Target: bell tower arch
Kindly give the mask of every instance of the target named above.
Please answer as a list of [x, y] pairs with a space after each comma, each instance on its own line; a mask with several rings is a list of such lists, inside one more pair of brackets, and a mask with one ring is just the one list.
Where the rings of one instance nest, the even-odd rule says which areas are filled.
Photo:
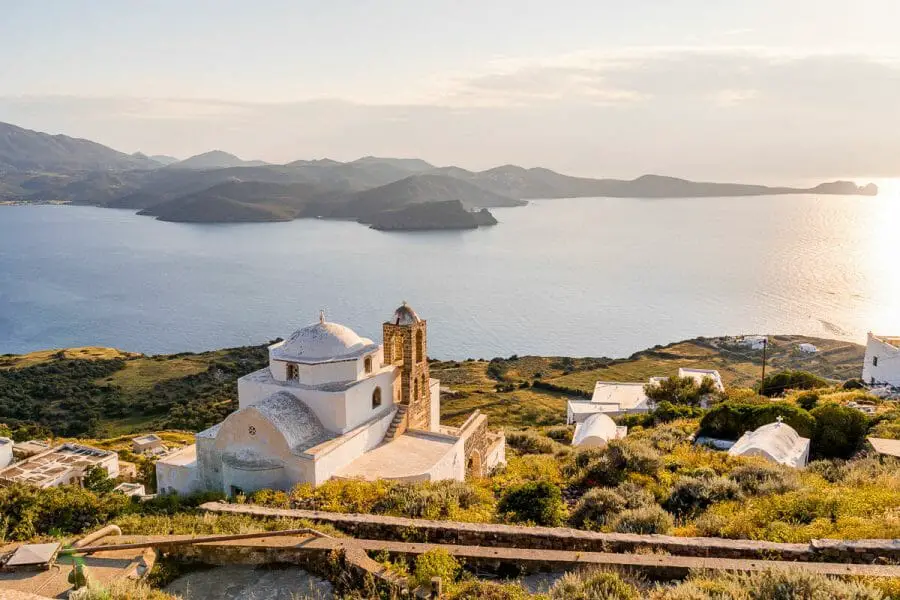
[[400, 404], [407, 406], [408, 429], [430, 430], [432, 425], [431, 420], [431, 406], [430, 379], [427, 355], [427, 325], [405, 301], [394, 313], [391, 319], [383, 324], [384, 364], [400, 367], [401, 375]]

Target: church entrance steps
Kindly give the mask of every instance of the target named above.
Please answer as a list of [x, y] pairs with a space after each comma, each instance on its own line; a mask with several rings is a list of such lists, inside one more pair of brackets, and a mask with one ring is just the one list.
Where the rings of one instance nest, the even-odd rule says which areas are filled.
[[[851, 564], [758, 560], [642, 554], [613, 553], [475, 546], [293, 535], [278, 535], [285, 532], [269, 532], [243, 536], [237, 539], [233, 536], [221, 536], [223, 541], [210, 541], [210, 537], [192, 540], [187, 536], [165, 536], [117, 538], [106, 538], [107, 548], [144, 545], [160, 549], [168, 556], [181, 560], [216, 565], [243, 564], [294, 564], [312, 572], [323, 573], [334, 567], [334, 556], [341, 556], [341, 568], [355, 570], [355, 575], [371, 574], [387, 585], [403, 587], [405, 582], [368, 556], [374, 553], [386, 553], [392, 558], [412, 559], [431, 550], [443, 549], [471, 568], [493, 572], [512, 572], [522, 574], [565, 571], [584, 567], [601, 566], [637, 572], [650, 579], [663, 581], [684, 578], [693, 570], [736, 572], [750, 572], [770, 570], [799, 570], [823, 575], [843, 577], [900, 577], [900, 567], [892, 565]], [[100, 547], [79, 549], [83, 552], [98, 551]]]
[[393, 418], [385, 435], [384, 440], [386, 442], [391, 442], [399, 435], [405, 432], [407, 428], [407, 422], [408, 405], [398, 405], [398, 409]]
[[326, 523], [354, 537], [372, 540], [422, 542], [467, 546], [605, 553], [633, 553], [654, 551], [676, 556], [710, 558], [868, 564], [875, 563], [900, 563], [900, 540], [890, 539], [856, 540], [813, 540], [809, 543], [783, 543], [749, 540], [592, 532], [574, 529], [426, 520], [376, 515], [351, 514], [309, 510], [280, 509], [241, 504], [212, 502], [201, 505], [202, 510], [220, 513], [234, 513], [265, 517], [286, 517], [306, 519], [315, 523]]

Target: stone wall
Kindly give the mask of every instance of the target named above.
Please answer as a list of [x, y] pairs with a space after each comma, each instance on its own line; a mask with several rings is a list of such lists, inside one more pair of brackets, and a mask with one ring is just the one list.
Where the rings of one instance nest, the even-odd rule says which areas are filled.
[[809, 544], [799, 543], [793, 544], [746, 540], [589, 532], [575, 529], [465, 523], [303, 510], [273, 509], [244, 505], [209, 503], [202, 506], [207, 511], [244, 513], [265, 516], [281, 516], [306, 519], [319, 523], [327, 523], [356, 538], [379, 540], [395, 540], [477, 546], [604, 552], [639, 552], [657, 550], [680, 556], [859, 563], [900, 562], [900, 540], [867, 540], [851, 541], [815, 540]]

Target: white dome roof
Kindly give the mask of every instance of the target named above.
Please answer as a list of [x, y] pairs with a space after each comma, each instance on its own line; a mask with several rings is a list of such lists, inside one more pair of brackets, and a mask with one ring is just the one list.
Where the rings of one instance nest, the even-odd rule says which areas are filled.
[[415, 311], [404, 301], [401, 306], [395, 310], [391, 319], [389, 322], [396, 325], [409, 325], [420, 322], [421, 320]]
[[322, 317], [319, 322], [302, 328], [296, 331], [284, 342], [272, 351], [278, 358], [308, 363], [323, 362], [355, 358], [375, 349], [377, 345], [370, 339], [361, 337], [348, 327], [336, 323], [326, 322]]
[[572, 441], [573, 446], [583, 447], [587, 448], [601, 446], [605, 445], [609, 441], [615, 439], [617, 435], [617, 427], [615, 423], [608, 415], [601, 413], [596, 413], [576, 425], [576, 429]]

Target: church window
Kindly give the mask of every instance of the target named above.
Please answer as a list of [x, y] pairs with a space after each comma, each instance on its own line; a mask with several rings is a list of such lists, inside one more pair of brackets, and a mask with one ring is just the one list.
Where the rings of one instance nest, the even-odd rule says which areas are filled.
[[286, 370], [286, 380], [295, 380], [299, 379], [299, 368], [297, 364], [292, 363], [288, 363]]
[[416, 334], [416, 352], [414, 360], [418, 362], [425, 360], [424, 349], [424, 338], [423, 333], [420, 329]]
[[366, 374], [368, 374], [372, 372], [372, 358], [370, 357], [366, 357], [364, 361], [364, 370]]
[[419, 382], [417, 378], [414, 383], [414, 394], [413, 399], [418, 401], [419, 397]]
[[251, 425], [248, 427], [248, 431], [249, 435], [254, 436], [256, 435], [257, 431], [255, 427], [256, 426]]
[[878, 365], [878, 356], [874, 356], [873, 359], [872, 363], [874, 367], [877, 367]]
[[372, 397], [372, 408], [374, 409], [380, 407], [382, 403], [382, 393], [380, 387], [376, 387], [373, 392]]

